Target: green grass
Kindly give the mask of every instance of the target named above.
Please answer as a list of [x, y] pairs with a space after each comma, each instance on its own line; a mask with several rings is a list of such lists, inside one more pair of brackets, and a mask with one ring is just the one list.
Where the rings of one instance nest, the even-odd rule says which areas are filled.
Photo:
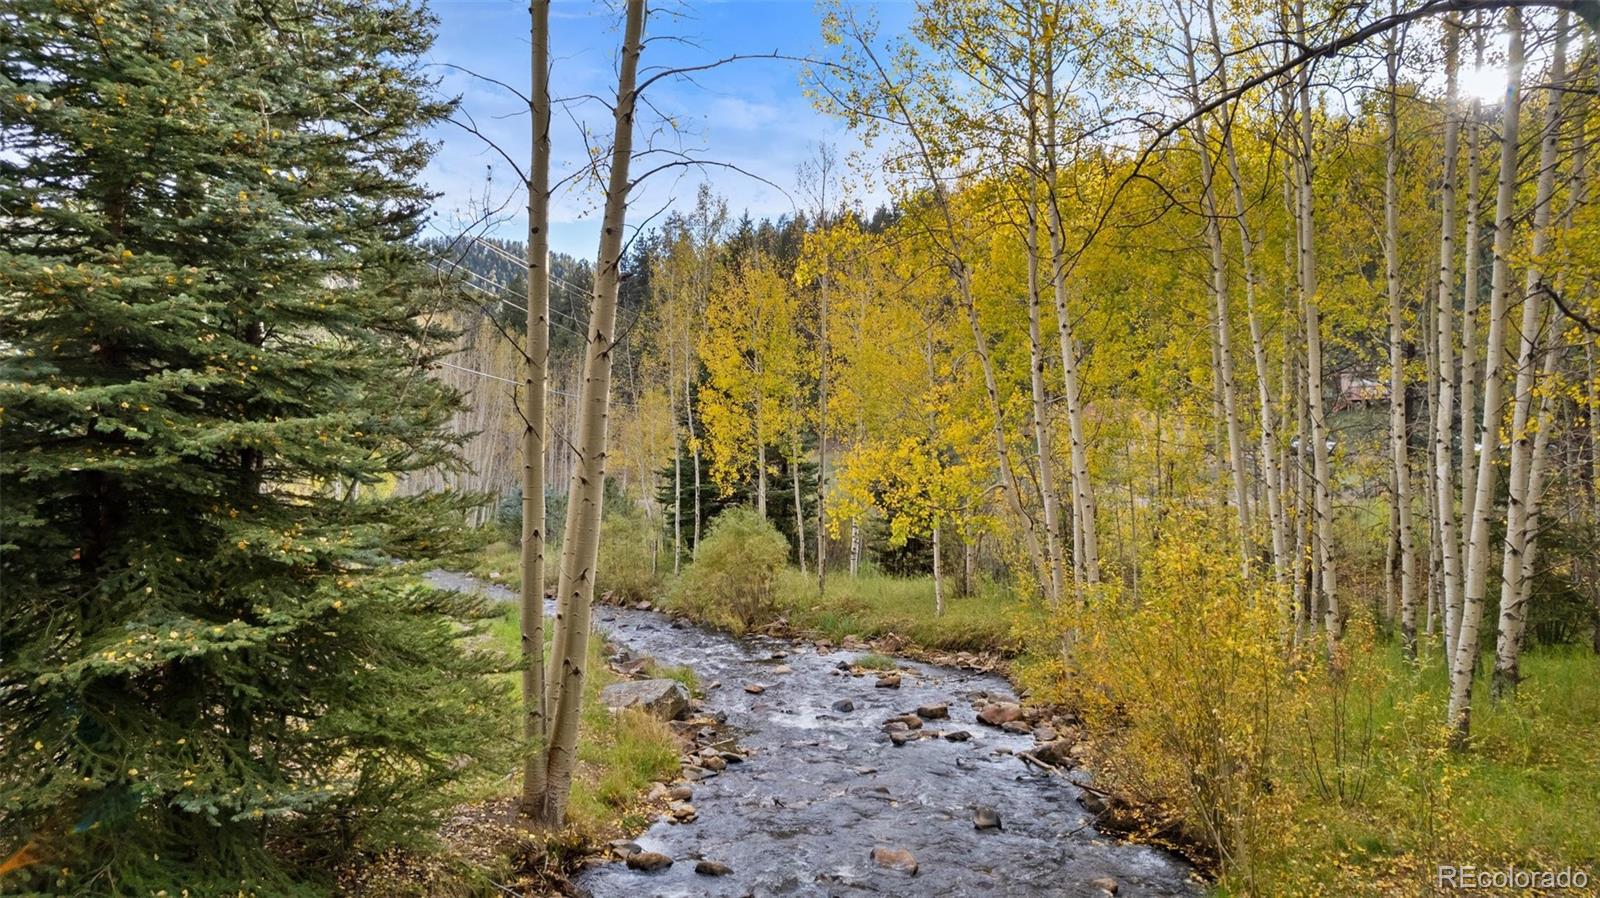
[[856, 667], [872, 670], [891, 670], [897, 667], [896, 661], [890, 657], [876, 653], [867, 653], [856, 658], [854, 662]]
[[[1483, 676], [1474, 695], [1471, 747], [1467, 752], [1428, 751], [1420, 746], [1442, 746], [1448, 680], [1436, 646], [1419, 668], [1407, 664], [1397, 646], [1383, 645], [1375, 653], [1384, 680], [1370, 702], [1374, 736], [1369, 760], [1352, 763], [1368, 780], [1359, 794], [1341, 799], [1317, 795], [1304, 780], [1295, 786], [1290, 804], [1295, 842], [1256, 870], [1257, 894], [1301, 894], [1421, 895], [1440, 864], [1473, 864], [1479, 868], [1586, 869], [1592, 877], [1600, 870], [1600, 658], [1586, 647], [1568, 646], [1532, 649], [1523, 656], [1524, 683], [1516, 699], [1493, 702]], [[1252, 894], [1237, 875], [1218, 884], [1219, 895]], [[1357, 720], [1369, 709], [1366, 697], [1353, 697], [1347, 713]], [[1279, 774], [1286, 781], [1297, 774], [1286, 769]]]
[[971, 596], [956, 596], [954, 578], [946, 579], [945, 614], [936, 617], [932, 577], [903, 578], [869, 573], [853, 579], [842, 573], [829, 575], [825, 593], [818, 596], [815, 577], [788, 570], [781, 573], [775, 586], [776, 612], [786, 617], [792, 627], [838, 642], [848, 635], [868, 639], [896, 634], [928, 649], [1008, 652], [1012, 647], [1010, 621], [1019, 601], [1005, 588], [984, 580]]
[[[641, 798], [652, 782], [669, 778], [678, 770], [679, 750], [677, 739], [667, 724], [648, 715], [631, 711], [613, 713], [597, 701], [599, 691], [620, 679], [604, 664], [601, 639], [590, 639], [585, 694], [577, 752], [578, 760], [568, 812], [569, 824], [593, 844], [621, 831], [634, 829], [644, 822], [639, 806]], [[507, 607], [503, 613], [491, 620], [489, 632], [498, 646], [512, 656], [519, 651], [519, 624], [515, 608]], [[693, 671], [663, 668], [660, 675], [674, 677], [694, 689]], [[520, 672], [506, 674], [513, 684], [514, 700], [521, 703]], [[548, 619], [545, 626], [547, 652], [552, 626]], [[518, 788], [513, 782], [506, 789]]]

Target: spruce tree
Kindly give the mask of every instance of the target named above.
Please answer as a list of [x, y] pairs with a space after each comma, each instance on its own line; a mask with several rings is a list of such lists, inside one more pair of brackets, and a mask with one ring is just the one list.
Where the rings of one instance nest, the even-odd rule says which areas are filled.
[[459, 497], [393, 497], [385, 487], [396, 473], [451, 461], [456, 441], [443, 429], [458, 397], [424, 373], [447, 337], [415, 238], [429, 197], [414, 181], [432, 150], [419, 131], [448, 112], [419, 65], [434, 28], [429, 14], [405, 0], [111, 0], [9, 0], [0, 16], [0, 516], [0, 856], [24, 867], [0, 879], [0, 891], [107, 895], [318, 894], [337, 856], [413, 833], [463, 775], [507, 733], [492, 659], [466, 649], [474, 603], [421, 586], [417, 573], [463, 545]]

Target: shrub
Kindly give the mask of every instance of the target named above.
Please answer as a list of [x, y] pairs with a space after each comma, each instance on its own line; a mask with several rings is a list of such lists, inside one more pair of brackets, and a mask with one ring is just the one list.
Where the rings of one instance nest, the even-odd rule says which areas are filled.
[[695, 617], [742, 632], [771, 617], [775, 606], [773, 585], [789, 554], [788, 543], [776, 528], [752, 509], [742, 507], [725, 511], [716, 518], [709, 532], [698, 547], [693, 562], [676, 584], [672, 598], [674, 605]]
[[597, 589], [602, 593], [612, 593], [615, 598], [628, 601], [649, 600], [653, 598], [660, 584], [656, 573], [652, 545], [652, 530], [642, 519], [633, 515], [613, 514], [603, 521], [597, 568]]

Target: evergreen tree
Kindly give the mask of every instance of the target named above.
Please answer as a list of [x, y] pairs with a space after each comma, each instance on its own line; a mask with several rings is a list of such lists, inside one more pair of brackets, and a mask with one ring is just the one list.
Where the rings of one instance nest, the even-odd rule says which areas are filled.
[[445, 345], [416, 234], [429, 196], [412, 182], [432, 151], [417, 132], [444, 115], [417, 63], [431, 42], [432, 18], [406, 0], [293, 0], [76, 3], [12, 0], [0, 18], [0, 401], [3, 412], [3, 647], [0, 653], [0, 855], [31, 863], [0, 886], [53, 894], [319, 894], [335, 856], [411, 833], [448, 794], [445, 788], [504, 737], [488, 658], [464, 649], [474, 602], [421, 587], [416, 574], [462, 546], [460, 497], [384, 495], [392, 474], [451, 461], [455, 440], [442, 429], [458, 398], [422, 372]]

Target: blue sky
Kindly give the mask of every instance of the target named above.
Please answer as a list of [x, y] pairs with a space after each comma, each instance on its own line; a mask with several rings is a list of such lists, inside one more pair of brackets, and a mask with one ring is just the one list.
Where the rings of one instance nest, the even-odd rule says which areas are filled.
[[[697, 185], [705, 180], [727, 198], [734, 216], [747, 209], [755, 217], [788, 213], [807, 200], [795, 187], [797, 170], [821, 142], [831, 143], [844, 157], [860, 147], [839, 121], [816, 112], [802, 90], [798, 63], [759, 60], [735, 62], [687, 81], [663, 79], [648, 94], [657, 111], [679, 123], [677, 136], [659, 131], [661, 117], [645, 112], [635, 139], [680, 147], [698, 157], [732, 163], [779, 186], [781, 191], [727, 169], [679, 169], [658, 175], [636, 194], [628, 219], [633, 226], [665, 208], [692, 204]], [[687, 5], [660, 5], [647, 23], [647, 37], [668, 38], [647, 44], [641, 67], [693, 65], [737, 53], [780, 53], [800, 57], [821, 52], [819, 13], [812, 0], [695, 0]], [[442, 195], [436, 203], [437, 227], [456, 232], [484, 207], [508, 203], [493, 234], [520, 240], [526, 233], [525, 198], [509, 165], [475, 136], [444, 123], [430, 135], [442, 144], [424, 179]], [[441, 27], [430, 61], [458, 65], [526, 91], [529, 83], [528, 15], [525, 0], [430, 0]], [[559, 97], [593, 94], [612, 97], [621, 14], [610, 2], [583, 0], [555, 0], [552, 15], [552, 94]], [[506, 90], [440, 64], [435, 70], [444, 93], [462, 96], [462, 109], [520, 165], [530, 155], [529, 119], [520, 101]], [[558, 191], [552, 203], [551, 249], [592, 259], [598, 236], [599, 191], [593, 184]], [[586, 153], [581, 126], [601, 145], [609, 142], [611, 122], [607, 109], [591, 101], [554, 114], [552, 181], [573, 172]], [[904, 2], [873, 4], [887, 34], [900, 31], [911, 8]], [[855, 179], [849, 188], [870, 206], [882, 195], [878, 186]]]

